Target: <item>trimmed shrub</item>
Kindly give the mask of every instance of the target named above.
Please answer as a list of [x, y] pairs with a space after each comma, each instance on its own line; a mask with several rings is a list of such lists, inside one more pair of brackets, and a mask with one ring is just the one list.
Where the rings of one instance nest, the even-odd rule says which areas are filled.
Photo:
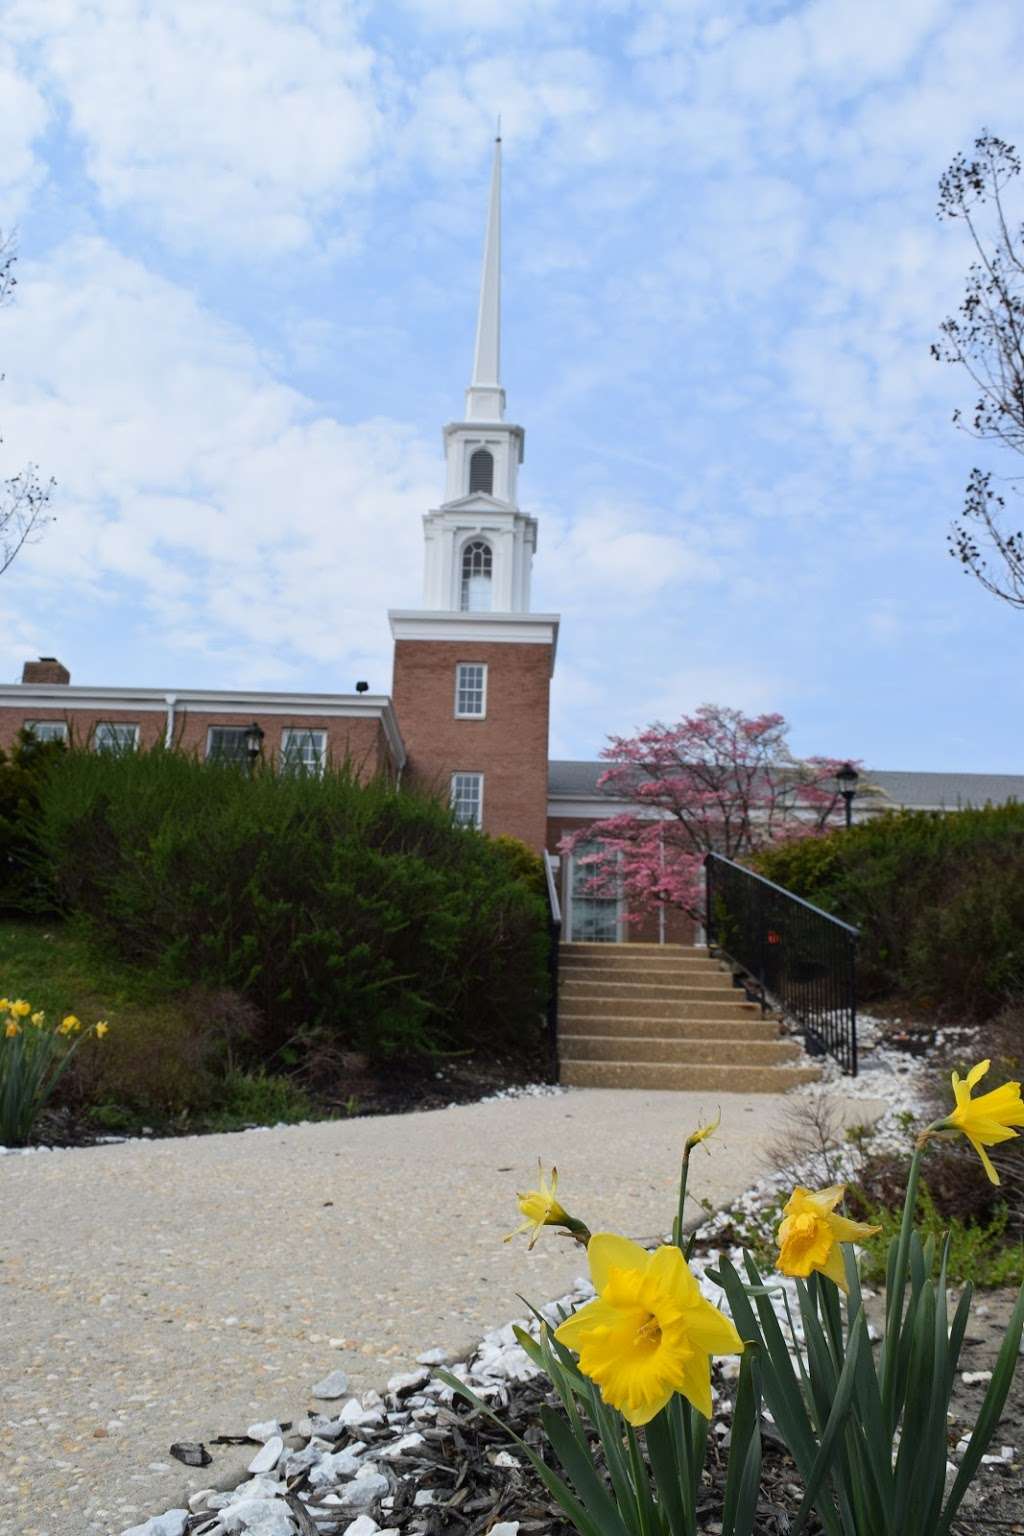
[[543, 902], [511, 869], [507, 855], [478, 831], [455, 826], [448, 807], [381, 782], [361, 783], [350, 766], [323, 774], [288, 776], [263, 768], [252, 777], [237, 767], [160, 750], [111, 757], [71, 750], [44, 781], [38, 841], [59, 908], [80, 915], [96, 937], [175, 986], [194, 982], [233, 989], [258, 1006], [264, 1020], [262, 1051], [277, 1051], [298, 1034], [324, 1030], [346, 1047], [377, 1058], [420, 1052], [486, 1049], [529, 1060], [541, 1050], [547, 937]]
[[859, 984], [863, 998], [899, 994], [917, 1005], [978, 1020], [990, 1017], [1013, 995], [1024, 992], [1024, 806], [1014, 804], [944, 813], [901, 811], [818, 838], [785, 845], [758, 855], [755, 866], [761, 874], [861, 928]]
[[36, 846], [35, 835], [39, 818], [42, 787], [51, 766], [63, 759], [67, 751], [65, 744], [59, 741], [41, 742], [23, 728], [9, 754], [0, 749], [0, 913], [17, 913], [38, 910], [45, 902], [47, 882], [38, 878], [35, 861]]

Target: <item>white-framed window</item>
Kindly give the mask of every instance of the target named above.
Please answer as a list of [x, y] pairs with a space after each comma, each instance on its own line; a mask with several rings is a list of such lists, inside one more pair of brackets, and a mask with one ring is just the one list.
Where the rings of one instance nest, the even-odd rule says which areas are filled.
[[491, 610], [491, 590], [493, 559], [491, 547], [485, 540], [475, 539], [467, 543], [462, 552], [460, 605], [461, 611], [474, 612], [485, 612]]
[[484, 781], [483, 774], [474, 772], [456, 772], [452, 775], [451, 786], [451, 803], [457, 823], [478, 828], [482, 826], [483, 785]]
[[456, 667], [455, 698], [455, 718], [484, 718], [486, 713], [486, 693], [487, 671], [486, 664], [476, 663], [459, 663]]
[[37, 742], [49, 742], [58, 741], [67, 743], [68, 737], [68, 723], [63, 720], [50, 720], [34, 721], [26, 720], [23, 727], [32, 733]]
[[210, 760], [226, 761], [244, 764], [248, 763], [247, 734], [245, 728], [217, 726], [212, 726], [208, 728], [206, 757]]
[[566, 928], [570, 942], [619, 942], [621, 938], [621, 920], [622, 890], [618, 881], [597, 891], [591, 889], [595, 876], [595, 867], [587, 859], [599, 851], [599, 842], [578, 843], [567, 861], [565, 894]]
[[301, 774], [322, 774], [326, 761], [326, 751], [327, 735], [325, 729], [285, 728], [282, 734], [282, 746], [281, 763], [283, 772]]
[[93, 738], [94, 749], [98, 751], [116, 753], [136, 751], [139, 740], [139, 724], [112, 722], [98, 722], [95, 728]]

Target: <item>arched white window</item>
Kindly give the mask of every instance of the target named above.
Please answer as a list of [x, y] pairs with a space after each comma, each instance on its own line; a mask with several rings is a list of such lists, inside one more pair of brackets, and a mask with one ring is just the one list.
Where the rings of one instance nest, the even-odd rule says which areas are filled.
[[469, 542], [463, 550], [462, 558], [460, 607], [462, 611], [473, 612], [489, 611], [491, 607], [492, 554], [489, 544], [482, 540], [476, 539]]
[[469, 492], [484, 492], [490, 495], [493, 491], [494, 463], [493, 455], [487, 448], [479, 448], [471, 454], [469, 468]]

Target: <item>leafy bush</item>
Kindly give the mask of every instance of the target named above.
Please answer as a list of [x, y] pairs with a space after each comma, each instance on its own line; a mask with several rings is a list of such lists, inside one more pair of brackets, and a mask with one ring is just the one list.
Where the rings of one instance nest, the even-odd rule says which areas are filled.
[[64, 756], [67, 749], [61, 741], [42, 742], [23, 729], [9, 753], [0, 750], [0, 910], [7, 912], [32, 911], [45, 904], [46, 881], [38, 878], [35, 861], [36, 843], [35, 837], [39, 816], [42, 787], [50, 768]]
[[285, 1077], [269, 1075], [262, 1070], [252, 1073], [230, 1072], [221, 1086], [219, 1110], [211, 1117], [211, 1128], [231, 1131], [251, 1125], [271, 1125], [281, 1123], [295, 1123], [310, 1118], [313, 1110], [309, 1097], [298, 1085]]
[[755, 864], [761, 874], [861, 928], [858, 979], [862, 997], [903, 995], [922, 1006], [981, 1020], [994, 1014], [1011, 994], [1024, 991], [1024, 806], [1014, 804], [944, 813], [901, 811], [820, 838], [784, 845], [759, 855]]
[[[928, 1186], [922, 1182], [917, 1205], [917, 1228], [923, 1239], [934, 1238], [936, 1254], [940, 1254], [947, 1235], [949, 1239], [947, 1277], [951, 1283], [961, 1285], [969, 1282], [979, 1287], [1019, 1286], [1024, 1280], [1024, 1244], [1007, 1241], [1008, 1208], [1001, 1202], [986, 1220], [977, 1222], [955, 1216], [947, 1219], [939, 1210]], [[902, 1219], [902, 1208], [856, 1200], [851, 1204], [859, 1219], [881, 1227], [881, 1232], [864, 1243], [865, 1256], [864, 1281], [873, 1286], [882, 1286], [885, 1280], [887, 1255], [890, 1243], [898, 1235]]]
[[103, 1051], [85, 1052], [75, 1061], [63, 1097], [73, 1105], [117, 1105], [128, 1114], [131, 1125], [145, 1120], [154, 1123], [209, 1112], [223, 1103], [224, 1083], [233, 1076], [233, 1062], [249, 1054], [247, 1047], [258, 1037], [260, 1022], [258, 1011], [231, 992], [197, 986], [181, 989], [148, 1004], [110, 1012], [113, 1028]]
[[191, 982], [233, 989], [257, 1006], [265, 1021], [259, 1043], [264, 1053], [280, 1050], [297, 1032], [324, 1031], [344, 1046], [378, 1058], [424, 1051], [487, 1049], [529, 1059], [541, 1050], [547, 938], [543, 902], [510, 870], [508, 855], [480, 833], [455, 826], [447, 807], [379, 782], [362, 784], [349, 766], [319, 776], [281, 776], [268, 769], [249, 777], [237, 768], [160, 750], [111, 757], [70, 750], [44, 781], [38, 845], [59, 908], [79, 915], [98, 939], [175, 987]]

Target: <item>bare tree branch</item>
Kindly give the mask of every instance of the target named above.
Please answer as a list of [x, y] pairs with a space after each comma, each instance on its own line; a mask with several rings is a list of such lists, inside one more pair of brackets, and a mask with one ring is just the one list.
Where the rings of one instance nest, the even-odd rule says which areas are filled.
[[[37, 466], [28, 464], [16, 474], [0, 481], [0, 575], [7, 570], [26, 543], [34, 542], [46, 524], [54, 520], [47, 510], [55, 481], [40, 481]], [[0, 308], [12, 301], [17, 281], [14, 270], [17, 259], [15, 234], [0, 232]]]
[[[978, 392], [969, 420], [958, 409], [952, 419], [966, 433], [1024, 457], [1024, 224], [1015, 227], [1007, 214], [1005, 192], [1021, 172], [1021, 159], [1014, 147], [985, 131], [975, 140], [973, 160], [959, 153], [939, 181], [938, 217], [965, 223], [978, 258], [968, 269], [964, 299], [957, 312], [940, 324], [940, 338], [931, 348], [934, 358], [963, 367]], [[992, 487], [992, 472], [974, 468], [968, 481], [962, 515], [953, 522], [948, 540], [950, 554], [991, 593], [1015, 607], [1024, 608], [1024, 531], [1006, 531], [1003, 519], [1007, 500]], [[1004, 482], [1008, 494], [1019, 494], [1013, 475]]]

